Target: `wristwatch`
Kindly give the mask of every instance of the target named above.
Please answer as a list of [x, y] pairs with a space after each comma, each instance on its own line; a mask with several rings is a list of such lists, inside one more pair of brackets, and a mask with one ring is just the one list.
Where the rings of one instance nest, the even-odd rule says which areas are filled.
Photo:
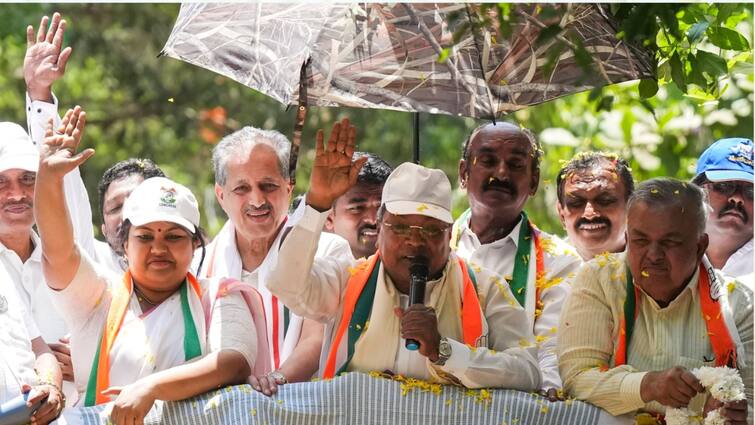
[[286, 384], [288, 383], [287, 379], [280, 370], [281, 369], [277, 369], [273, 371], [272, 371], [267, 374], [267, 377], [275, 382], [275, 384], [280, 385]]
[[443, 366], [450, 357], [452, 353], [451, 345], [448, 341], [446, 337], [441, 337], [438, 350], [438, 359], [433, 363], [439, 366]]

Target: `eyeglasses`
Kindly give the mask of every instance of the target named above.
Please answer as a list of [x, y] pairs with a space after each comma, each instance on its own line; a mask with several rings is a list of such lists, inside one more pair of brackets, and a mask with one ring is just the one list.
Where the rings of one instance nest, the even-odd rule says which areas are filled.
[[723, 182], [710, 182], [709, 184], [714, 191], [718, 193], [727, 197], [734, 195], [738, 189], [741, 189], [742, 195], [745, 198], [751, 201], [753, 200], [753, 195], [754, 187], [752, 183], [742, 182], [734, 182], [727, 181]]
[[403, 237], [409, 237], [412, 231], [416, 230], [424, 240], [436, 239], [445, 233], [450, 227], [448, 226], [437, 226], [433, 225], [427, 226], [417, 226], [398, 223], [392, 223], [382, 222], [382, 225], [386, 227], [394, 233], [395, 235]]

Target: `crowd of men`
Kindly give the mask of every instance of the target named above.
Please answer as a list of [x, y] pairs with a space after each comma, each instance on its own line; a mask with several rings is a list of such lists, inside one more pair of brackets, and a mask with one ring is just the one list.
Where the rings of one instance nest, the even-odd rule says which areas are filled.
[[[725, 404], [722, 413], [731, 424], [747, 423], [752, 406], [753, 320], [753, 141], [743, 138], [720, 139], [702, 153], [691, 182], [661, 177], [636, 184], [626, 160], [612, 153], [584, 151], [565, 163], [557, 176], [557, 212], [568, 237], [564, 240], [540, 230], [523, 209], [528, 199], [538, 191], [542, 150], [533, 133], [508, 122], [481, 124], [461, 145], [458, 182], [468, 195], [469, 210], [453, 218], [451, 182], [442, 171], [406, 162], [394, 168], [373, 153], [356, 152], [357, 131], [346, 118], [335, 124], [327, 141], [319, 130], [309, 190], [292, 213], [289, 161], [290, 141], [277, 131], [246, 127], [223, 138], [213, 149], [216, 198], [229, 220], [209, 244], [201, 234], [190, 191], [180, 186], [157, 202], [179, 206], [180, 219], [189, 218], [195, 251], [189, 270], [200, 279], [222, 278], [254, 288], [262, 311], [245, 317], [257, 356], [239, 348], [251, 386], [269, 396], [281, 385], [353, 371], [378, 371], [471, 388], [504, 388], [538, 392], [552, 402], [575, 396], [617, 415], [640, 411], [663, 414], [665, 407], [688, 407], [701, 414], [720, 407], [689, 370], [706, 365], [737, 367], [747, 389], [747, 400]], [[71, 48], [61, 49], [65, 22], [57, 15], [43, 19], [36, 34], [30, 26], [24, 70], [27, 86], [28, 133], [16, 123], [0, 123], [0, 335], [4, 348], [0, 354], [0, 403], [34, 388], [34, 400], [45, 400], [33, 419], [43, 424], [57, 417], [63, 407], [111, 400], [91, 391], [103, 378], [101, 352], [91, 348], [111, 334], [80, 336], [85, 326], [72, 328], [69, 284], [76, 286], [90, 266], [99, 275], [129, 276], [138, 266], [127, 261], [124, 239], [136, 221], [137, 193], [149, 193], [149, 183], [172, 184], [151, 160], [133, 158], [118, 162], [103, 174], [98, 189], [104, 243], [93, 238], [91, 206], [78, 169], [94, 152], [77, 148], [86, 120], [78, 106], [60, 119], [52, 86], [64, 73]], [[56, 240], [41, 240], [34, 228], [36, 215], [43, 239], [55, 221], [44, 209], [48, 202], [67, 208], [77, 267], [55, 264], [61, 253]], [[138, 423], [159, 393], [127, 396], [110, 391], [117, 405]], [[134, 274], [132, 300], [144, 321], [160, 304]], [[410, 302], [411, 267], [423, 263], [428, 273], [423, 303]], [[61, 200], [46, 176], [43, 189], [36, 172], [53, 173], [55, 154], [71, 169], [62, 180]], [[416, 342], [417, 350], [405, 348], [407, 339]]]

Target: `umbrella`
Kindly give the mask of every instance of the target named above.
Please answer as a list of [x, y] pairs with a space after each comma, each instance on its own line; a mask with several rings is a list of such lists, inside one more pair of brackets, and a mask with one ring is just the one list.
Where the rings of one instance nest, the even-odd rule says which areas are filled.
[[[511, 5], [509, 16], [501, 16], [498, 8], [470, 4], [392, 3], [313, 4], [309, 3], [281, 4], [257, 3], [201, 4], [182, 4], [175, 26], [161, 54], [212, 70], [261, 92], [287, 105], [299, 105], [292, 160], [293, 167], [307, 105], [373, 108], [435, 113], [493, 119], [503, 114], [568, 94], [623, 81], [652, 77], [652, 61], [645, 51], [615, 38], [616, 24], [601, 6], [593, 4]], [[418, 115], [415, 115], [415, 160], [418, 160]]]

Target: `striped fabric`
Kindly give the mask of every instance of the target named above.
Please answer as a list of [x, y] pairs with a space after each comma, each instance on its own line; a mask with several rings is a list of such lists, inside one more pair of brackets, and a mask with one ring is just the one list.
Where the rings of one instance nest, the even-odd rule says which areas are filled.
[[[510, 390], [490, 390], [489, 397], [481, 397], [481, 391], [468, 391], [455, 387], [443, 387], [440, 393], [424, 392], [417, 388], [410, 389], [404, 396], [401, 383], [360, 373], [349, 373], [333, 380], [284, 385], [276, 396], [269, 398], [252, 390], [249, 385], [231, 387], [208, 393], [186, 401], [157, 403], [145, 420], [145, 424], [267, 424], [271, 425], [372, 424], [408, 425], [421, 424], [444, 425], [458, 424], [497, 425], [517, 425], [536, 424], [540, 425], [577, 424], [583, 425], [632, 424], [632, 419], [612, 417], [605, 412], [591, 405], [576, 401], [552, 403], [537, 395]], [[108, 424], [108, 405], [87, 408], [66, 409], [58, 424]]]

